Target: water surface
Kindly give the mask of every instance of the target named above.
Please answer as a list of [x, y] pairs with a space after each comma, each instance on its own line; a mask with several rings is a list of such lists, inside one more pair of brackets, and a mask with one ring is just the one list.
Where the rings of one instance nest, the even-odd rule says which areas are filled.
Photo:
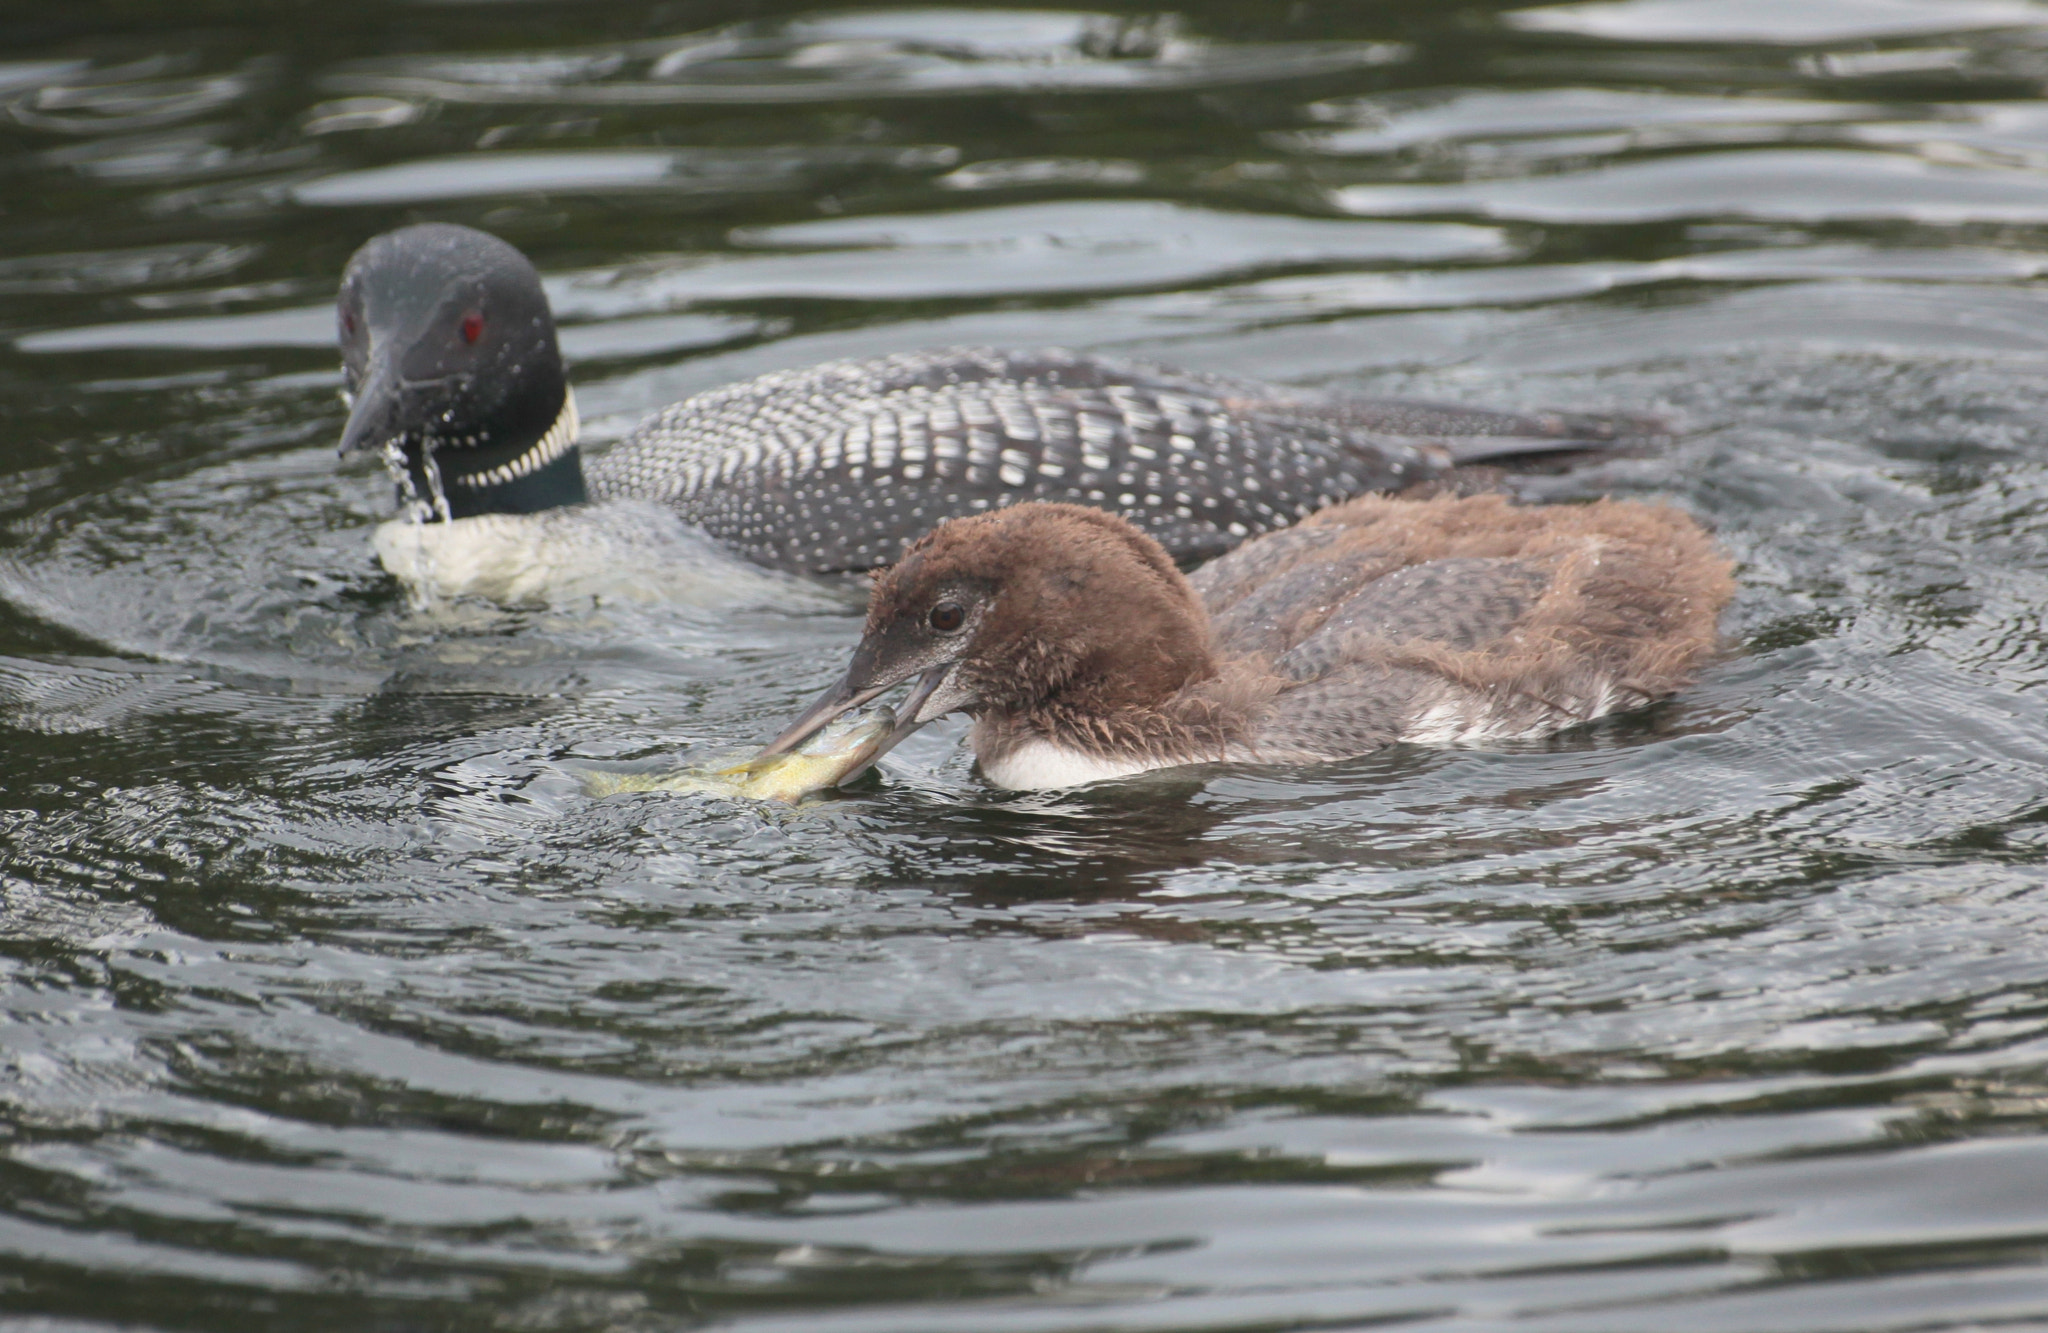
[[[1561, 6], [1200, 2], [1177, 10], [528, 3], [271, 6], [223, 1], [126, 13], [51, 6], [0, 23], [0, 1320], [38, 1329], [1199, 1330], [1309, 1328], [1842, 1331], [2048, 1327], [2048, 431], [2037, 408], [2048, 343], [2048, 7], [2019, 0], [1632, 0]], [[548, 279], [585, 418], [602, 442], [681, 393], [823, 358], [963, 342], [1062, 344], [1304, 384], [1491, 404], [1662, 412], [1682, 428], [1667, 452], [1602, 465], [1583, 489], [1670, 499], [1709, 521], [1742, 564], [1727, 658], [1679, 700], [1530, 747], [1386, 754], [1315, 769], [1201, 769], [1047, 795], [998, 794], [974, 777], [954, 726], [923, 733], [853, 791], [794, 811], [664, 792], [592, 800], [579, 768], [678, 762], [762, 739], [834, 675], [859, 626], [844, 598], [411, 606], [367, 554], [390, 488], [332, 458], [341, 420], [328, 302], [345, 257], [369, 234], [417, 218], [484, 225], [526, 249]]]

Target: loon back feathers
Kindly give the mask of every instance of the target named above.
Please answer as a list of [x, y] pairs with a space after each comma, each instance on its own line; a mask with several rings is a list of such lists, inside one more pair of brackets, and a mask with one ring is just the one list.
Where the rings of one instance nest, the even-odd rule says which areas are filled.
[[756, 562], [807, 572], [859, 571], [893, 563], [912, 539], [941, 520], [1036, 499], [1077, 503], [1121, 513], [1163, 544], [1183, 564], [1204, 560], [1346, 498], [1436, 480], [1463, 462], [1606, 448], [1639, 423], [1557, 414], [1529, 416], [1408, 402], [1328, 397], [1054, 349], [1018, 352], [963, 348], [842, 361], [769, 375], [697, 395], [664, 409], [586, 469], [592, 495], [657, 498]]

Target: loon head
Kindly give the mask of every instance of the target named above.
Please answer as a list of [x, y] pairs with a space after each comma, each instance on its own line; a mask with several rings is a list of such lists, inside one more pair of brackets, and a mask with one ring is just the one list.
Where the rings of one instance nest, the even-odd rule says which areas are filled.
[[836, 718], [906, 681], [917, 680], [875, 757], [939, 716], [960, 711], [1007, 726], [1112, 735], [1131, 719], [1151, 715], [1192, 684], [1216, 675], [1208, 617], [1198, 595], [1158, 543], [1118, 516], [1080, 505], [1029, 503], [944, 523], [909, 547], [901, 561], [875, 578], [864, 633], [845, 675], [762, 752], [771, 755], [793, 749]]
[[563, 369], [551, 312], [534, 267], [515, 247], [484, 232], [449, 224], [421, 224], [378, 235], [358, 249], [345, 270], [338, 299], [338, 327], [350, 411], [340, 452], [383, 451], [403, 491], [425, 517], [451, 519], [486, 513], [529, 513], [586, 499], [576, 440], [577, 418]]

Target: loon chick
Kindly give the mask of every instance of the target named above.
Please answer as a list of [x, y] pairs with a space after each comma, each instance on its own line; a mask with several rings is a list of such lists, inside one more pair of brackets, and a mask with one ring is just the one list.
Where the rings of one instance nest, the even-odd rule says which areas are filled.
[[[378, 548], [391, 571], [417, 582], [434, 554], [468, 542], [442, 569], [479, 570], [515, 549], [532, 526], [507, 519], [590, 502], [654, 501], [755, 564], [806, 574], [885, 567], [936, 521], [1035, 499], [1071, 501], [1121, 513], [1158, 539], [1182, 565], [1208, 558], [1345, 498], [1440, 480], [1461, 464], [1603, 449], [1655, 429], [1643, 421], [1560, 414], [1518, 415], [1398, 401], [1332, 397], [1069, 352], [956, 349], [835, 362], [705, 391], [659, 412], [603, 455], [584, 460], [550, 309], [534, 266], [511, 244], [467, 227], [424, 223], [373, 237], [349, 261], [338, 296], [339, 332], [351, 409], [340, 448], [383, 452], [413, 503], [410, 535], [387, 524]], [[464, 524], [479, 516], [502, 516], [496, 525]]]
[[948, 712], [972, 715], [971, 743], [987, 780], [1011, 789], [1059, 787], [1201, 762], [1303, 763], [1343, 759], [1399, 742], [1441, 745], [1534, 738], [1675, 693], [1715, 651], [1718, 614], [1732, 596], [1731, 564], [1696, 522], [1672, 507], [1607, 499], [1588, 505], [1516, 507], [1497, 495], [1422, 499], [1358, 498], [1247, 544], [1186, 578], [1159, 544], [1116, 516], [1072, 505], [1030, 504], [941, 524], [874, 582], [865, 630], [845, 675], [763, 752], [778, 753], [901, 682], [917, 679], [882, 750]]

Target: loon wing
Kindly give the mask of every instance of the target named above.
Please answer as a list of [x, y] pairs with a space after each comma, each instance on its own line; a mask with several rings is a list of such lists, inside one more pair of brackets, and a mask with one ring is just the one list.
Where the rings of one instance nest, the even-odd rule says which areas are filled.
[[[1116, 511], [1150, 532], [1183, 564], [1206, 559], [1348, 497], [1414, 485], [1441, 476], [1467, 453], [1488, 458], [1595, 446], [1592, 430], [1572, 434], [1556, 419], [1473, 412], [1433, 405], [1286, 397], [1266, 386], [1053, 350], [1020, 352], [954, 349], [839, 362], [769, 375], [694, 396], [664, 410], [587, 467], [592, 493], [658, 499], [754, 561], [815, 574], [893, 564], [906, 544], [944, 519], [1030, 500], [1066, 501]], [[1469, 436], [1488, 441], [1467, 450], [1451, 442]]]

